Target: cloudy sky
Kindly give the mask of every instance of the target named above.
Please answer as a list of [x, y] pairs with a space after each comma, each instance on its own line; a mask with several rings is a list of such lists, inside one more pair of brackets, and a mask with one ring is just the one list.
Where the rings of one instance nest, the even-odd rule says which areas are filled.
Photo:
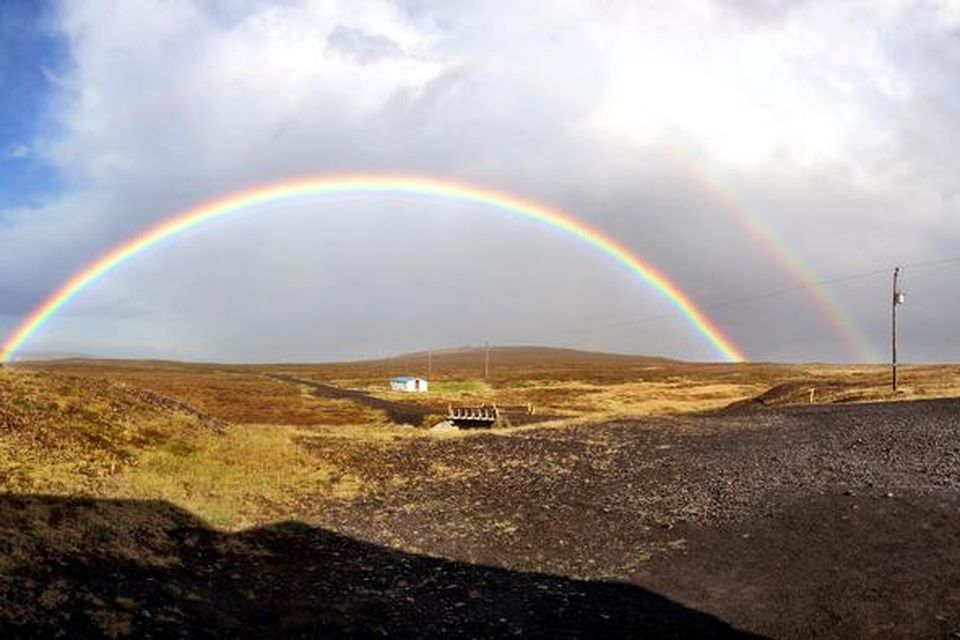
[[[670, 276], [752, 360], [843, 361], [886, 358], [889, 340], [890, 270], [903, 263], [907, 304], [900, 308], [901, 355], [909, 361], [960, 361], [960, 261], [928, 265], [960, 256], [960, 175], [953, 162], [960, 140], [960, 3], [948, 1], [695, 0], [676, 2], [529, 0], [524, 2], [148, 0], [52, 2], [4, 0], [0, 16], [0, 330], [11, 331], [48, 293], [102, 252], [154, 223], [216, 196], [286, 178], [354, 172], [418, 174], [486, 186], [562, 209], [601, 229]], [[719, 356], [662, 294], [609, 257], [565, 234], [483, 206], [381, 194], [304, 200], [235, 215], [186, 233], [135, 258], [83, 291], [24, 346], [24, 354], [59, 353], [241, 361], [342, 359], [467, 344], [540, 344], [712, 360]]]

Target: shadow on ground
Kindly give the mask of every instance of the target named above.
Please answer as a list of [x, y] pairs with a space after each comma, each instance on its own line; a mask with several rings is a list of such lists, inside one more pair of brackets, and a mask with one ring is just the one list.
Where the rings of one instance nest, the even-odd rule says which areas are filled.
[[689, 638], [748, 637], [714, 617], [690, 609], [648, 590], [625, 584], [584, 581], [466, 564], [401, 552], [298, 523], [287, 523], [235, 533], [215, 531], [193, 516], [165, 502], [79, 499], [38, 495], [0, 495], [0, 633], [5, 637], [69, 636], [198, 637], [433, 636], [536, 636], [545, 637], [614, 636]]

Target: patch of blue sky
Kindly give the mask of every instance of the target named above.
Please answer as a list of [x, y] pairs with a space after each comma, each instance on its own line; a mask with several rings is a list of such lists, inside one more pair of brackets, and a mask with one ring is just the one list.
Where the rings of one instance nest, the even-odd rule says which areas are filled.
[[0, 211], [12, 208], [35, 206], [59, 192], [62, 186], [58, 172], [38, 150], [39, 143], [55, 134], [50, 108], [54, 87], [52, 77], [64, 68], [68, 59], [68, 49], [65, 42], [53, 27], [51, 19], [55, 6], [50, 2], [38, 0], [1, 0], [0, 5]]

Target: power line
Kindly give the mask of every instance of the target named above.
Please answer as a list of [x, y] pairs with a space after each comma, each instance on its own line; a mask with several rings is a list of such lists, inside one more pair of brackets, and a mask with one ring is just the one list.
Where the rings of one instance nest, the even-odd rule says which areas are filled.
[[936, 266], [952, 263], [960, 263], [960, 257], [954, 257], [933, 261], [905, 263], [900, 268], [912, 267], [910, 268], [920, 268]]
[[[742, 297], [705, 305], [699, 305], [700, 309], [710, 311], [745, 304], [756, 301], [776, 297], [803, 290], [835, 285], [851, 281], [860, 280], [889, 273], [889, 266], [858, 273], [763, 292], [750, 296]], [[677, 310], [635, 319], [600, 325], [598, 327], [620, 327], [651, 323], [684, 315]], [[901, 268], [924, 268], [956, 263], [960, 263], [960, 256], [931, 261], [902, 263]], [[593, 325], [592, 329], [596, 329], [599, 325]]]
[[[737, 298], [711, 304], [698, 305], [701, 310], [714, 310], [748, 303], [759, 300], [766, 299], [821, 286], [827, 286], [870, 277], [885, 273], [889, 269], [877, 269], [871, 271], [800, 285], [772, 290], [750, 296]], [[615, 327], [649, 323], [682, 315], [678, 310], [637, 319], [608, 324], [603, 326]]]

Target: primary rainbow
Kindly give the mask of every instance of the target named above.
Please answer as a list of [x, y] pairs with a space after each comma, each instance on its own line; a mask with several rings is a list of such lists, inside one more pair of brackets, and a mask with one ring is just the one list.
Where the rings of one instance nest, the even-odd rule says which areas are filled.
[[491, 206], [527, 217], [568, 233], [618, 260], [662, 293], [681, 311], [688, 321], [707, 341], [716, 353], [727, 361], [736, 362], [746, 360], [743, 354], [676, 284], [660, 271], [614, 239], [565, 212], [511, 195], [466, 184], [417, 176], [397, 175], [342, 175], [322, 177], [311, 177], [273, 183], [234, 193], [207, 202], [161, 222], [108, 251], [76, 273], [32, 311], [6, 339], [0, 352], [0, 362], [10, 361], [27, 340], [45, 324], [53, 315], [82, 290], [121, 264], [154, 245], [199, 225], [244, 210], [271, 203], [308, 196], [389, 193], [433, 197]]

